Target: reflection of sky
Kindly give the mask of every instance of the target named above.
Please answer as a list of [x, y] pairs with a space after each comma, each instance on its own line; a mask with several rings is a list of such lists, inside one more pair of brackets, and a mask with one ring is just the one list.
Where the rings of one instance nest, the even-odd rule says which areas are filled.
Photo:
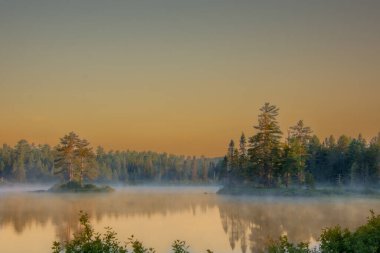
[[299, 241], [315, 240], [319, 235], [322, 228], [339, 224], [344, 227], [352, 229], [365, 222], [368, 215], [368, 210], [373, 209], [376, 213], [380, 212], [380, 205], [376, 200], [344, 199], [325, 199], [321, 201], [310, 199], [305, 201], [280, 199], [240, 198], [223, 197], [212, 194], [203, 194], [213, 189], [206, 188], [186, 193], [183, 189], [175, 193], [173, 189], [158, 191], [150, 188], [141, 194], [131, 191], [125, 191], [102, 195], [76, 195], [26, 194], [16, 193], [0, 195], [0, 252], [12, 252], [7, 249], [13, 247], [14, 252], [24, 252], [22, 247], [35, 240], [33, 247], [30, 252], [49, 252], [52, 240], [65, 240], [77, 227], [77, 221], [79, 210], [85, 210], [89, 213], [96, 229], [100, 231], [106, 226], [110, 226], [118, 233], [120, 240], [124, 241], [132, 234], [149, 246], [156, 248], [158, 252], [166, 252], [171, 242], [177, 239], [186, 240], [195, 252], [204, 252], [208, 247], [216, 252], [231, 252], [231, 246], [237, 252], [241, 252], [242, 245], [246, 245], [246, 252], [261, 250], [270, 238], [277, 238], [281, 235], [287, 234], [290, 240]]
[[0, 140], [13, 144], [22, 137], [34, 142], [55, 144], [64, 133], [73, 129], [96, 145], [101, 144], [107, 148], [167, 151], [183, 154], [224, 155], [226, 142], [243, 130], [250, 135], [259, 108], [266, 100], [281, 107], [281, 124], [284, 129], [301, 118], [321, 136], [343, 133], [356, 136], [360, 131], [367, 137], [375, 135], [380, 124], [380, 117], [371, 113], [373, 108], [380, 108], [379, 98], [380, 34], [378, 30], [380, 1], [331, 0], [307, 1], [288, 0], [250, 1], [205, 1], [201, 0], [183, 1], [168, 0], [160, 1], [102, 1], [98, 0], [68, 1], [28, 0], [14, 1], [0, 0], [0, 112], [2, 116], [0, 127]]

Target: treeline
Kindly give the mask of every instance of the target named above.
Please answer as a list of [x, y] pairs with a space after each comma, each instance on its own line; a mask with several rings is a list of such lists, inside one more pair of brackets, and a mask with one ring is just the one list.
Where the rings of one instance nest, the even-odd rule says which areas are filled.
[[247, 139], [243, 133], [237, 145], [231, 140], [222, 164], [224, 175], [230, 184], [243, 182], [257, 186], [271, 187], [295, 185], [313, 187], [315, 182], [341, 186], [370, 185], [378, 184], [380, 180], [380, 133], [368, 142], [360, 135], [356, 139], [343, 135], [336, 140], [333, 135], [321, 141], [316, 135], [312, 135], [312, 130], [300, 120], [295, 126], [289, 128], [285, 139], [279, 125], [277, 119], [279, 108], [266, 102], [260, 109], [260, 113], [258, 117], [258, 123], [254, 128], [257, 133]]
[[101, 147], [97, 147], [94, 151], [87, 141], [79, 138], [76, 134], [72, 132], [64, 136], [56, 147], [52, 147], [48, 145], [37, 145], [28, 143], [26, 140], [20, 140], [14, 147], [4, 144], [0, 150], [0, 183], [5, 182], [28, 183], [58, 181], [74, 181], [81, 182], [84, 180], [102, 182], [121, 182], [130, 183], [153, 182], [179, 182], [198, 183], [214, 181], [218, 180], [221, 170], [217, 165], [220, 159], [216, 158], [199, 157], [191, 156], [182, 156], [164, 153], [151, 152], [123, 151], [106, 151]]

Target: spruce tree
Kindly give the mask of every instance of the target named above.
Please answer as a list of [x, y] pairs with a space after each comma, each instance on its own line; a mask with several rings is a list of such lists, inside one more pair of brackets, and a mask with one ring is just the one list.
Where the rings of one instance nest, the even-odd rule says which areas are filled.
[[246, 171], [248, 163], [247, 154], [247, 141], [244, 133], [242, 133], [240, 138], [239, 147], [239, 155], [238, 159], [239, 163], [239, 176], [244, 178], [245, 176], [246, 178]]
[[278, 115], [279, 108], [274, 105], [270, 105], [269, 103], [265, 103], [260, 109], [261, 112], [258, 117], [258, 125], [253, 127], [257, 130], [257, 133], [249, 139], [250, 148], [249, 149], [249, 155], [254, 167], [254, 170], [262, 183], [267, 186], [274, 186], [274, 178], [279, 169], [280, 164], [280, 141], [282, 134], [276, 118]]
[[[291, 164], [295, 167], [291, 169], [296, 173], [296, 176], [300, 185], [305, 182], [305, 174], [306, 162], [308, 154], [307, 147], [311, 138], [311, 131], [310, 127], [305, 127], [303, 121], [299, 120], [295, 126], [290, 127], [288, 141], [289, 153], [288, 161], [291, 160]], [[289, 171], [286, 172], [289, 173]]]

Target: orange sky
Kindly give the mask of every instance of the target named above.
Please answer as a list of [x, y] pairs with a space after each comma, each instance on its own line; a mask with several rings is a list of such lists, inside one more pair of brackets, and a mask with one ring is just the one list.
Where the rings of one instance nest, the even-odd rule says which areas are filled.
[[297, 1], [179, 1], [169, 0], [160, 2], [152, 1], [67, 1], [20, 1], [0, 1], [0, 116], [0, 142], [14, 144], [21, 138], [37, 143], [57, 144], [58, 138], [70, 131], [74, 131], [95, 145], [102, 145], [108, 149], [152, 150], [181, 154], [217, 156], [223, 155], [230, 138], [237, 139], [243, 130], [249, 136], [253, 134], [252, 126], [256, 123], [259, 106], [268, 101], [280, 107], [280, 121], [283, 132], [301, 118], [319, 136], [346, 134], [354, 137], [361, 133], [368, 138], [380, 132], [380, 33], [378, 28], [380, 3], [376, 1], [331, 1], [326, 0], [304, 3]]

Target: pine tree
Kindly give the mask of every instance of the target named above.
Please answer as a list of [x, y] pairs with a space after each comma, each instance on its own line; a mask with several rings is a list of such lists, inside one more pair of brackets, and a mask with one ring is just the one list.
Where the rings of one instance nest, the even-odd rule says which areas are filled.
[[261, 180], [266, 186], [274, 186], [274, 175], [278, 172], [280, 160], [280, 141], [282, 133], [276, 119], [279, 109], [274, 105], [270, 105], [269, 103], [265, 103], [260, 109], [261, 113], [258, 117], [258, 125], [253, 127], [257, 130], [257, 133], [249, 139], [250, 146], [249, 150], [250, 159], [254, 165], [254, 169]]
[[207, 160], [204, 156], [201, 157], [202, 167], [202, 173], [203, 181], [206, 181], [204, 182], [208, 181], [208, 174], [209, 164]]
[[240, 138], [239, 147], [239, 158], [238, 156], [239, 164], [239, 176], [244, 177], [246, 176], [246, 172], [248, 160], [247, 157], [247, 141], [245, 136], [244, 133], [242, 133]]
[[57, 156], [56, 154], [55, 165], [55, 174], [64, 174], [64, 177], [67, 177], [69, 182], [73, 181], [75, 177], [74, 173], [75, 167], [76, 150], [76, 146], [79, 141], [79, 139], [78, 135], [73, 132], [70, 132], [70, 133], [66, 135], [60, 139], [60, 143], [56, 148]]
[[81, 183], [82, 186], [85, 175], [91, 179], [95, 178], [98, 174], [96, 169], [95, 168], [95, 155], [91, 147], [89, 147], [90, 143], [87, 140], [78, 138], [77, 142], [75, 145], [75, 156], [77, 164], [77, 169], [76, 173], [80, 174], [75, 176], [78, 178], [80, 185]]
[[307, 150], [307, 146], [311, 138], [311, 131], [310, 127], [305, 127], [303, 121], [301, 120], [294, 126], [290, 127], [289, 132], [288, 143], [290, 160], [292, 160], [291, 164], [294, 166], [293, 172], [294, 170], [297, 175], [298, 182], [301, 186], [305, 181], [305, 174], [306, 162], [308, 154]]
[[73, 132], [69, 133], [60, 139], [60, 144], [56, 148], [56, 158], [54, 162], [55, 168], [55, 174], [59, 174], [62, 173], [67, 178], [69, 182], [74, 181], [78, 181], [81, 185], [85, 176], [91, 179], [95, 178], [97, 176], [97, 172], [95, 162], [95, 155], [88, 141], [84, 139], [80, 139], [78, 135]]
[[247, 143], [246, 138], [244, 132], [241, 135], [239, 145], [239, 156], [243, 158], [246, 158], [247, 154], [247, 149], [246, 145]]
[[192, 176], [192, 180], [193, 182], [197, 181], [198, 177], [198, 170], [197, 161], [195, 156], [194, 155], [191, 163]]
[[233, 158], [234, 160], [234, 155], [235, 145], [233, 140], [231, 140], [228, 147], [227, 158], [227, 172], [231, 172], [233, 169], [234, 163]]
[[25, 182], [27, 178], [26, 173], [26, 166], [25, 166], [31, 152], [29, 144], [26, 140], [21, 140], [16, 144], [15, 149], [15, 156], [16, 154], [15, 160], [12, 167], [12, 173], [13, 179], [17, 182]]

